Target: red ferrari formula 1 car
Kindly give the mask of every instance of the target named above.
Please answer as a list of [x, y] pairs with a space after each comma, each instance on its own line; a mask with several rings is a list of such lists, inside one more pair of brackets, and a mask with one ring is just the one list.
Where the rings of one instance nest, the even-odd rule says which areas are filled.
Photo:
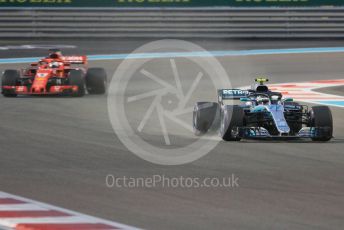
[[[76, 97], [81, 97], [85, 95], [86, 91], [90, 94], [104, 94], [106, 90], [106, 84], [107, 78], [105, 70], [101, 68], [87, 68], [87, 56], [63, 56], [60, 50], [49, 50], [51, 51], [48, 57], [42, 59], [36, 63], [32, 63], [29, 68], [24, 69], [20, 71], [16, 70], [5, 70], [2, 77], [2, 94], [6, 97], [15, 97], [18, 95], [68, 95]], [[81, 67], [73, 65], [82, 65]]]

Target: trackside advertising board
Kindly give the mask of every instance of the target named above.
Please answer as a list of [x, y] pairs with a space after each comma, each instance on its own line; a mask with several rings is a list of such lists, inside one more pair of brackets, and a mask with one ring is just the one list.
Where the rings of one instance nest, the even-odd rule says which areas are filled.
[[196, 7], [209, 6], [207, 7], [216, 6], [243, 7], [296, 7], [319, 6], [344, 6], [344, 0], [0, 0], [0, 7]]

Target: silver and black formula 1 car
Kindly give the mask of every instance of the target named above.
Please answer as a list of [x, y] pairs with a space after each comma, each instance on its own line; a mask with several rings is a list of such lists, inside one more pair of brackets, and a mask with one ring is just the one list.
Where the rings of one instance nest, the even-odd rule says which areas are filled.
[[[224, 89], [218, 90], [218, 102], [199, 102], [194, 106], [193, 117], [193, 127], [196, 135], [204, 134], [210, 130], [218, 130], [223, 140], [228, 141], [239, 141], [243, 138], [248, 139], [287, 139], [310, 138], [314, 141], [318, 141], [325, 142], [331, 140], [333, 132], [333, 123], [331, 111], [327, 106], [314, 106], [310, 109], [305, 105], [301, 105], [290, 98], [283, 98], [281, 93], [270, 91], [268, 87], [265, 83], [269, 79], [262, 78], [258, 78], [250, 90], [232, 89]], [[241, 100], [241, 105], [228, 105], [229, 100]]]

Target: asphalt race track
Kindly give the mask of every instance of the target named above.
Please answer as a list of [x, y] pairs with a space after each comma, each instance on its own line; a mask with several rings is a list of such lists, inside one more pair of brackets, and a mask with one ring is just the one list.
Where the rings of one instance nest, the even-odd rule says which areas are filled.
[[[334, 138], [330, 143], [315, 143], [307, 141], [279, 142], [268, 142], [244, 141], [237, 143], [220, 142], [210, 153], [198, 160], [188, 164], [176, 166], [156, 165], [143, 160], [131, 153], [120, 141], [114, 132], [110, 123], [107, 105], [107, 96], [87, 96], [82, 98], [38, 97], [0, 98], [1, 111], [0, 116], [0, 190], [103, 218], [147, 229], [332, 229], [340, 229], [344, 222], [344, 109], [331, 106], [335, 123]], [[312, 54], [293, 54], [222, 57], [217, 58], [229, 75], [233, 87], [249, 85], [257, 75], [267, 75], [275, 83], [344, 78], [344, 53], [316, 53]], [[104, 180], [109, 173], [119, 177], [149, 177], [153, 175], [163, 175], [167, 177], [225, 177], [235, 174], [239, 179], [239, 187], [233, 188], [108, 188]], [[281, 41], [277, 42], [251, 41], [215, 41], [195, 42], [210, 50], [229, 49], [266, 48], [344, 46], [342, 41]], [[130, 52], [143, 42], [136, 43], [121, 41], [121, 50], [115, 50], [116, 42], [106, 44], [111, 48], [86, 43], [66, 52], [97, 54], [113, 52]], [[190, 85], [197, 74], [197, 69], [183, 58], [175, 58], [184, 85]], [[152, 120], [143, 131], [144, 140], [164, 148], [159, 125]], [[194, 139], [192, 134], [170, 125], [172, 147], [185, 145], [187, 141]], [[167, 79], [171, 77], [168, 72], [168, 58], [147, 64], [146, 69]], [[131, 86], [130, 95], [142, 93], [142, 89], [154, 88], [153, 83], [142, 76], [136, 75]], [[128, 117], [132, 118], [133, 125], [137, 124], [145, 111], [148, 101], [139, 106], [128, 106]], [[122, 60], [92, 61], [91, 66], [104, 67], [111, 77]], [[212, 85], [205, 81], [200, 83], [201, 89], [193, 100], [216, 100], [213, 94], [204, 89]], [[41, 56], [45, 54], [45, 50], [35, 50], [16, 56]], [[23, 67], [27, 64], [1, 64], [0, 70]], [[11, 50], [0, 51], [1, 58], [13, 57]], [[329, 88], [326, 93], [340, 94], [343, 88]], [[58, 43], [79, 45], [77, 41], [60, 42]]]

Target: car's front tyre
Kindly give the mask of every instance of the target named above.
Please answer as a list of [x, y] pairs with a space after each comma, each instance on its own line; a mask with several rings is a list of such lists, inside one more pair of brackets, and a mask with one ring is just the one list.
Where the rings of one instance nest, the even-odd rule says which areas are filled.
[[310, 111], [309, 116], [310, 122], [309, 127], [314, 127], [319, 129], [319, 132], [316, 137], [312, 138], [313, 141], [317, 141], [326, 142], [331, 140], [333, 136], [333, 120], [331, 111], [328, 106], [314, 106]]

